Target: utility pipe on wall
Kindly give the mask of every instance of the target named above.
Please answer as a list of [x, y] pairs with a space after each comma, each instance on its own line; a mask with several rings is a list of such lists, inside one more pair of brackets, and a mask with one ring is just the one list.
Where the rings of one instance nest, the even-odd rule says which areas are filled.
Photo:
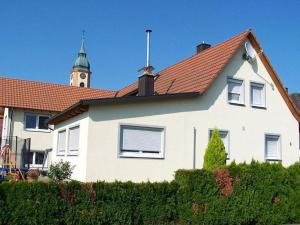
[[197, 131], [195, 127], [193, 127], [193, 169], [196, 169], [196, 137]]

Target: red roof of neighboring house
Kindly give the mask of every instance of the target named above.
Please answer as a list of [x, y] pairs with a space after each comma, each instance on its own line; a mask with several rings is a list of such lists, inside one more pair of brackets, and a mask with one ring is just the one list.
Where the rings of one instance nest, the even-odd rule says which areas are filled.
[[[237, 50], [246, 39], [251, 30], [246, 31], [241, 33], [226, 41], [211, 47], [195, 55], [173, 65], [159, 72], [158, 71], [158, 76], [155, 82], [155, 91], [160, 94], [166, 94], [188, 92], [198, 92], [201, 94], [205, 92], [222, 70]], [[138, 84], [134, 83], [118, 91], [118, 96], [123, 96], [137, 90]]]
[[0, 77], [0, 107], [8, 107], [29, 109], [49, 111], [57, 112], [62, 111], [67, 108], [76, 103], [82, 99], [113, 97], [115, 93], [114, 91], [103, 90], [88, 88], [84, 88], [64, 85], [39, 82]]

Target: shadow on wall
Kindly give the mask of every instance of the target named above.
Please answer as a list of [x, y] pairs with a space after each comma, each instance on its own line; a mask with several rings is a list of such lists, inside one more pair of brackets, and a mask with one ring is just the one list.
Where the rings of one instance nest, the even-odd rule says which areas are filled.
[[[129, 103], [107, 104], [96, 105], [90, 107], [90, 115], [91, 120], [96, 121], [104, 121], [120, 119], [135, 118], [147, 116], [159, 115], [163, 115], [177, 113], [196, 111], [202, 111], [209, 110], [215, 103], [222, 93], [226, 88], [227, 84], [227, 76], [238, 73], [237, 72], [245, 61], [242, 58], [242, 54], [238, 54], [234, 57], [235, 59], [230, 64], [230, 69], [228, 69], [228, 64], [223, 71], [230, 71], [230, 74], [222, 71], [222, 76], [220, 76], [215, 80], [210, 88], [202, 95], [198, 97], [194, 98], [178, 99], [160, 100], [143, 102]], [[223, 101], [227, 101], [227, 95], [225, 100]]]

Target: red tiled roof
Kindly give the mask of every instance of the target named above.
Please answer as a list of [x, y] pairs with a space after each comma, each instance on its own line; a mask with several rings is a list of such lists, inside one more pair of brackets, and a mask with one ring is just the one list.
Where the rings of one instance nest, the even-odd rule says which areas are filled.
[[49, 111], [57, 112], [62, 111], [67, 108], [76, 103], [82, 99], [102, 98], [109, 97], [113, 97], [115, 93], [114, 91], [103, 90], [88, 88], [83, 88], [71, 86], [32, 81], [15, 79], [10, 78], [0, 77], [0, 106], [4, 107], [8, 107], [30, 109]]
[[[213, 82], [240, 46], [246, 39], [248, 34], [252, 31], [248, 30], [242, 33], [241, 33], [226, 41], [211, 47], [208, 49], [200, 53], [175, 64], [159, 72], [158, 71], [158, 76], [155, 82], [155, 91], [160, 94], [180, 93], [187, 92], [198, 92], [201, 94], [205, 92]], [[136, 90], [138, 86], [136, 82], [118, 91], [118, 96], [123, 96]]]

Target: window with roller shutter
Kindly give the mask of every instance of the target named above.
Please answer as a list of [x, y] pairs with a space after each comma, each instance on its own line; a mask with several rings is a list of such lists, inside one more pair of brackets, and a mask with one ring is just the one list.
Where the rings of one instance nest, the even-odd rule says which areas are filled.
[[119, 155], [122, 157], [135, 157], [158, 158], [164, 158], [164, 128], [154, 127], [134, 126], [124, 125], [120, 126]]

